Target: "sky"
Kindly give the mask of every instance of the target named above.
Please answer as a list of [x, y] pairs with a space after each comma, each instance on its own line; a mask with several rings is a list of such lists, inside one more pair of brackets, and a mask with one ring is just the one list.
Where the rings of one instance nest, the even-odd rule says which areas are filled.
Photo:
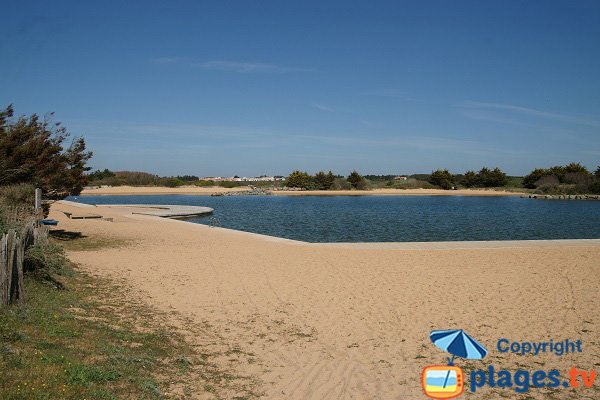
[[355, 169], [364, 174], [412, 174], [447, 168], [456, 173], [498, 166], [511, 175], [524, 175], [534, 168], [578, 161], [594, 170], [600, 161], [600, 2], [592, 1], [174, 1], [3, 1], [0, 29], [0, 108], [13, 103], [17, 114], [55, 112], [54, 119], [63, 123], [74, 136], [83, 136], [93, 153], [92, 168], [145, 171], [163, 175], [231, 176], [286, 175], [295, 168], [312, 172], [325, 169], [344, 175]]

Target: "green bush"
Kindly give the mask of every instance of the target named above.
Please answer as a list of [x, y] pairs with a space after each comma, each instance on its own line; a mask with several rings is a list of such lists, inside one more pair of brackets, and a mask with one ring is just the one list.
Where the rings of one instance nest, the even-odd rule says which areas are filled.
[[440, 187], [446, 190], [452, 189], [454, 185], [454, 176], [446, 169], [442, 170], [440, 169], [433, 172], [429, 178], [429, 183]]
[[596, 194], [600, 179], [596, 174], [600, 169], [593, 174], [588, 171], [586, 167], [578, 163], [571, 163], [564, 166], [554, 166], [547, 169], [539, 168], [535, 169], [529, 174], [523, 178], [522, 183], [523, 187], [528, 188], [535, 189], [539, 192], [549, 194]]
[[297, 170], [290, 173], [286, 181], [286, 185], [289, 187], [307, 189], [312, 186], [313, 182], [312, 181], [312, 177], [306, 172]]
[[200, 180], [196, 182], [195, 181], [194, 185], [200, 187], [208, 187], [213, 186], [215, 185], [214, 181], [210, 180]]
[[221, 181], [223, 182], [219, 182], [219, 186], [226, 188], [233, 188], [238, 187], [240, 186], [239, 182], [231, 181]]
[[333, 183], [330, 187], [330, 190], [347, 190], [351, 189], [352, 186], [350, 184], [346, 179], [342, 178], [335, 178]]
[[347, 180], [350, 185], [354, 188], [358, 190], [365, 190], [369, 187], [362, 175], [360, 175], [357, 171], [353, 171], [348, 177]]
[[313, 177], [314, 184], [317, 190], [329, 190], [333, 184], [336, 178], [334, 174], [330, 171], [327, 173], [320, 171]]
[[46, 277], [52, 274], [60, 274], [64, 273], [69, 265], [62, 246], [49, 242], [44, 243], [38, 243], [28, 249], [25, 253], [24, 266], [24, 271]]
[[597, 178], [596, 181], [589, 185], [589, 193], [592, 194], [600, 194], [600, 179]]
[[161, 181], [162, 185], [168, 187], [173, 188], [181, 186], [188, 184], [188, 183], [183, 181], [176, 178], [163, 178]]

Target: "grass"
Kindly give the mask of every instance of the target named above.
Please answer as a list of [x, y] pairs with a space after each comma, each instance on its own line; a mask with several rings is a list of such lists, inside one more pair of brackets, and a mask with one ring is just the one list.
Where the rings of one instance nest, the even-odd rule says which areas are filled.
[[60, 243], [67, 251], [91, 251], [113, 247], [124, 247], [132, 244], [132, 240], [110, 237], [104, 237], [96, 235], [92, 237], [84, 235], [79, 232], [75, 232], [60, 230], [53, 230], [49, 233], [56, 243]]
[[[35, 279], [28, 279], [26, 285], [27, 303], [21, 307], [11, 307], [0, 310], [0, 343], [1, 349], [0, 368], [3, 372], [0, 376], [0, 399], [86, 398], [95, 399], [129, 398], [152, 399], [164, 398], [159, 390], [150, 390], [147, 382], [153, 382], [156, 389], [152, 371], [156, 369], [165, 370], [165, 356], [175, 349], [180, 353], [185, 343], [165, 332], [140, 333], [121, 325], [115, 325], [115, 316], [99, 311], [88, 297], [93, 294], [88, 279], [81, 276], [69, 279], [72, 290], [58, 290]], [[138, 347], [131, 347], [132, 342], [143, 343]]]
[[206, 398], [255, 398], [260, 395], [255, 391], [256, 383], [253, 379], [236, 375], [230, 367], [217, 365], [215, 361], [220, 355], [211, 353], [200, 347], [188, 343], [184, 337], [185, 327], [168, 325], [168, 316], [133, 298], [128, 290], [109, 281], [87, 275], [75, 269], [60, 278], [68, 290], [58, 290], [47, 282], [28, 276], [25, 282], [26, 301], [23, 306], [0, 307], [0, 399], [17, 399], [120, 399], [124, 398], [149, 399], [189, 398], [191, 394], [201, 394]]

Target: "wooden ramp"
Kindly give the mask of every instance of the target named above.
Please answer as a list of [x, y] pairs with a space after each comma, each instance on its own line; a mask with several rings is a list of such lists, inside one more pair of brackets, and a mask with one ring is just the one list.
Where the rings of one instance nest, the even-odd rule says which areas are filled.
[[102, 215], [87, 213], [80, 213], [76, 214], [71, 212], [61, 211], [70, 219], [100, 219], [104, 217]]

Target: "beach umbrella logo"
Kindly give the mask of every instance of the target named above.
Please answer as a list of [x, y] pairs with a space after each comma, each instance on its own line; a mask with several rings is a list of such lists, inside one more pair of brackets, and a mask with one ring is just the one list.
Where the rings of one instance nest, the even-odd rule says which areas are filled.
[[488, 352], [486, 348], [461, 329], [457, 330], [435, 330], [430, 333], [430, 339], [436, 346], [452, 355], [448, 360], [448, 364], [431, 366], [424, 368], [421, 379], [424, 391], [427, 396], [436, 399], [447, 399], [457, 397], [461, 395], [464, 389], [464, 375], [462, 369], [454, 365], [455, 357], [470, 359], [481, 359], [485, 357]]

